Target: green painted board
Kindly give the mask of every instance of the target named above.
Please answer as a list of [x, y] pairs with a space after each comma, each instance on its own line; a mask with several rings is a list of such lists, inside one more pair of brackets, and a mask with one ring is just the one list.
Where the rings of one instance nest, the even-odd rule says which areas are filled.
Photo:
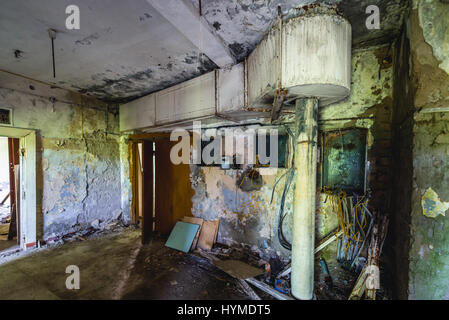
[[185, 252], [185, 253], [189, 252], [191, 246], [195, 236], [199, 229], [199, 225], [178, 221], [175, 226], [172, 230], [168, 239], [165, 244], [167, 247], [181, 251]]

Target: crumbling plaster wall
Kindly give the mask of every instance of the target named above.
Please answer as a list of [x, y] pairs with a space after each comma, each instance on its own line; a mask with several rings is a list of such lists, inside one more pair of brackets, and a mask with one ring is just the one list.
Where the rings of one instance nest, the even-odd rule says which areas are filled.
[[421, 202], [425, 192], [429, 188], [435, 191], [441, 201], [449, 202], [449, 112], [439, 112], [425, 113], [431, 108], [449, 107], [449, 71], [447, 70], [449, 5], [436, 0], [414, 1], [410, 17], [410, 33], [412, 68], [411, 72], [414, 89], [413, 164], [413, 186], [411, 204], [409, 287], [408, 298], [413, 299], [449, 299], [449, 231], [449, 222], [448, 213], [434, 217], [425, 216]]
[[121, 192], [121, 199], [120, 197], [122, 212], [121, 220], [127, 224], [131, 222], [131, 213], [132, 195], [131, 172], [131, 153], [129, 141], [129, 135], [127, 133], [123, 133], [120, 137], [120, 142], [119, 146], [120, 150], [120, 170]]
[[13, 125], [17, 127], [37, 130], [37, 226], [38, 240], [47, 240], [89, 227], [93, 220], [107, 221], [119, 217], [121, 210], [121, 193], [118, 115], [115, 111], [108, 110], [107, 105], [93, 99], [88, 99], [74, 93], [67, 92], [64, 102], [60, 99], [53, 103], [42, 93], [32, 86], [26, 91], [19, 91], [0, 85], [0, 106], [13, 109]]
[[[222, 170], [216, 167], [200, 167], [192, 164], [191, 169], [192, 188], [195, 192], [192, 211], [193, 215], [207, 219], [220, 218], [218, 241], [226, 243], [243, 243], [257, 248], [268, 256], [277, 255], [285, 259], [289, 259], [290, 253], [280, 245], [277, 234], [279, 214], [279, 205], [285, 180], [279, 182], [271, 204], [270, 202], [274, 184], [288, 170], [283, 168], [260, 171], [263, 176], [263, 187], [259, 190], [250, 192], [240, 191], [236, 183], [243, 170]], [[388, 193], [391, 159], [391, 140], [392, 74], [391, 54], [387, 46], [353, 52], [352, 65], [352, 85], [350, 97], [344, 101], [321, 110], [320, 115], [320, 130], [331, 130], [355, 127], [368, 129], [368, 157], [369, 163], [368, 186], [373, 198], [372, 204], [385, 210], [388, 204], [384, 203], [383, 196]], [[317, 239], [321, 238], [337, 227], [337, 219], [329, 201], [325, 201], [326, 196], [320, 193], [317, 198]], [[284, 222], [284, 232], [287, 239], [291, 240], [291, 214], [293, 206], [293, 191], [291, 188], [284, 207], [288, 215]], [[336, 245], [332, 245], [323, 254], [330, 258], [335, 258]]]

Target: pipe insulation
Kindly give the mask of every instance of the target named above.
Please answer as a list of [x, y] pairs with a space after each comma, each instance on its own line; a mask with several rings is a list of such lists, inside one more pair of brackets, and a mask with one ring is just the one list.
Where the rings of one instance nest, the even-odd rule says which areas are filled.
[[318, 99], [314, 98], [305, 98], [296, 100], [296, 121], [295, 154], [294, 165], [296, 173], [296, 184], [294, 196], [293, 223], [291, 288], [293, 294], [297, 299], [306, 300], [311, 300], [313, 296], [314, 272], [314, 254], [315, 220], [316, 182], [317, 162], [318, 111]]

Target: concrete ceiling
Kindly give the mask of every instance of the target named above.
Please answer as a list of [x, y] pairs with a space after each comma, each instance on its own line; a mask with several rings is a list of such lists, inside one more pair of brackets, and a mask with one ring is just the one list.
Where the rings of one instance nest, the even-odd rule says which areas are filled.
[[[95, 96], [105, 101], [118, 103], [128, 101], [197, 76], [218, 67], [214, 61], [200, 51], [195, 30], [182, 30], [182, 18], [178, 17], [170, 22], [170, 15], [149, 4], [154, 0], [136, 0], [128, 1], [106, 0], [97, 1], [83, 0], [2, 0], [0, 14], [0, 69], [12, 72], [68, 89]], [[201, 9], [203, 20], [236, 62], [244, 59], [260, 41], [277, 15], [277, 6], [281, 5], [283, 13], [288, 13], [308, 4], [323, 1], [305, 0], [202, 0]], [[355, 48], [387, 43], [399, 33], [401, 16], [406, 7], [407, 0], [333, 0], [325, 2], [337, 5], [342, 14], [349, 19], [353, 27], [353, 44]], [[368, 30], [365, 26], [365, 8], [372, 3], [378, 5], [381, 12], [381, 30]], [[79, 6], [81, 19], [80, 30], [66, 30], [65, 25], [65, 8], [72, 3]], [[56, 79], [52, 73], [51, 42], [48, 33], [49, 27], [58, 31], [55, 43]], [[199, 10], [199, 0], [183, 0], [194, 10]], [[198, 37], [207, 30], [198, 28]]]

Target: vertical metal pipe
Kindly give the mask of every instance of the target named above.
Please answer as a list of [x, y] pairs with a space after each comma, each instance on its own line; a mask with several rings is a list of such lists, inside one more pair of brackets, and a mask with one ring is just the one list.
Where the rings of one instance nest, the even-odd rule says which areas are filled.
[[296, 180], [293, 221], [292, 261], [291, 278], [292, 295], [298, 299], [309, 300], [313, 299], [314, 270], [314, 257], [316, 190], [317, 150], [318, 120], [318, 100], [314, 98], [306, 98], [296, 100], [296, 123], [295, 156], [294, 163], [296, 174]]

